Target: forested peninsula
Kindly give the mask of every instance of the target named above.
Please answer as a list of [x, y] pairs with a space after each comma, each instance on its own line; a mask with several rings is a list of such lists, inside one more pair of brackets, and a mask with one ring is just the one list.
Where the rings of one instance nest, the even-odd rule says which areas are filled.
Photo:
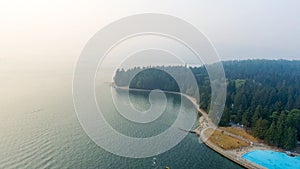
[[[227, 92], [225, 108], [219, 126], [229, 126], [235, 124], [243, 126], [249, 133], [258, 138], [264, 140], [267, 144], [289, 150], [295, 148], [300, 138], [300, 61], [274, 60], [244, 60], [240, 61], [224, 61], [223, 65], [226, 77]], [[151, 90], [156, 89], [179, 92], [187, 94], [191, 96], [195, 96], [195, 87], [187, 78], [188, 73], [191, 72], [195, 78], [198, 86], [200, 99], [198, 101], [201, 108], [208, 111], [211, 100], [211, 90], [209, 76], [204, 66], [195, 67], [185, 66], [158, 66], [156, 67], [137, 67], [126, 70], [122, 69], [117, 70], [114, 79], [114, 83], [118, 86], [129, 86], [130, 88], [145, 89]], [[175, 74], [185, 82], [180, 91], [178, 85], [170, 74]], [[135, 78], [130, 79], [131, 75]]]

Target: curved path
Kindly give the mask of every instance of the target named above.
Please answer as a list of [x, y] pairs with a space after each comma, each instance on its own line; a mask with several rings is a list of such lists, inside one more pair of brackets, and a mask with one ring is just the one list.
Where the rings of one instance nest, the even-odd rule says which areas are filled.
[[[191, 101], [195, 107], [197, 111], [202, 115], [199, 119], [199, 125], [196, 129], [191, 131], [186, 131], [197, 134], [203, 143], [216, 152], [236, 163], [242, 166], [248, 168], [259, 169], [263, 169], [265, 168], [261, 166], [246, 160], [231, 151], [227, 151], [219, 147], [213, 143], [209, 140], [209, 137], [213, 134], [214, 130], [217, 130], [222, 132], [225, 134], [230, 136], [244, 141], [248, 143], [252, 142], [251, 141], [242, 137], [225, 131], [218, 128], [211, 120], [206, 112], [202, 109], [200, 107], [195, 98], [192, 97], [188, 95], [182, 93], [170, 91], [164, 91], [164, 92], [181, 95], [185, 97]], [[128, 86], [124, 86], [120, 87], [113, 84], [112, 87], [119, 89], [129, 90], [136, 91], [146, 91], [148, 92], [152, 90], [129, 88]], [[207, 134], [207, 133], [204, 132], [210, 129], [212, 129], [212, 131]]]

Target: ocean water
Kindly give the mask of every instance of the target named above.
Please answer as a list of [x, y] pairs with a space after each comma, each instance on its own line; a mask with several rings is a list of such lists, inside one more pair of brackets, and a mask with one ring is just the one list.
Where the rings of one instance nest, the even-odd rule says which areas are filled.
[[271, 169], [300, 169], [300, 156], [294, 157], [289, 156], [284, 153], [271, 151], [272, 150], [256, 150], [254, 151], [253, 151], [243, 155], [242, 157], [245, 159], [265, 167]]
[[[27, 74], [23, 76], [1, 76], [2, 80], [1, 89], [2, 96], [0, 100], [0, 167], [5, 169], [16, 168], [85, 168], [117, 169], [164, 168], [169, 165], [172, 169], [194, 168], [196, 169], [207, 168], [214, 168], [219, 169], [229, 168], [233, 169], [241, 167], [221, 156], [200, 143], [195, 135], [190, 134], [180, 143], [170, 150], [162, 154], [152, 157], [141, 159], [127, 158], [118, 156], [106, 151], [95, 144], [86, 134], [81, 127], [76, 115], [73, 104], [71, 76], [54, 76], [48, 77], [43, 73], [40, 75]], [[172, 112], [178, 108], [178, 98], [173, 95], [168, 95], [167, 111], [167, 115], [161, 119], [155, 126], [155, 132], [160, 132], [166, 129], [172, 122], [176, 113]], [[130, 135], [135, 128], [127, 124], [126, 120], [119, 116], [112, 107], [112, 112], [106, 114], [106, 117], [113, 127], [123, 133]], [[132, 101], [145, 108], [149, 106], [147, 102], [143, 100], [145, 94], [138, 94], [132, 93], [130, 97]], [[116, 92], [122, 99], [122, 92]], [[156, 164], [153, 163], [155, 157]], [[101, 98], [105, 96], [97, 96]]]

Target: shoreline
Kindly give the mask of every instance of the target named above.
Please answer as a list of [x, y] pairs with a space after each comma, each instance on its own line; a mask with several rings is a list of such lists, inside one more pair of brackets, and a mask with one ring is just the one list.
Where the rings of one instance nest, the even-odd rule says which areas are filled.
[[[202, 109], [200, 107], [196, 100], [196, 99], [191, 96], [178, 92], [169, 91], [165, 91], [163, 92], [180, 95], [185, 97], [190, 101], [192, 102], [197, 111], [197, 112], [201, 114], [200, 118], [198, 119], [199, 125], [195, 130], [192, 130], [201, 140], [206, 146], [214, 151], [219, 154], [237, 164], [243, 167], [248, 168], [261, 169], [265, 169], [264, 167], [252, 162], [242, 158], [243, 155], [249, 152], [256, 150], [273, 150], [269, 148], [268, 148], [264, 145], [263, 144], [259, 146], [253, 146], [253, 145], [237, 149], [227, 150], [221, 148], [209, 140], [209, 138], [216, 129], [220, 130], [217, 125], [214, 124], [209, 118], [207, 113]], [[120, 86], [116, 86], [115, 84], [111, 84], [113, 88], [125, 90], [140, 91], [148, 92], [152, 90], [141, 89], [138, 89]], [[209, 129], [214, 129], [207, 135], [205, 132]]]

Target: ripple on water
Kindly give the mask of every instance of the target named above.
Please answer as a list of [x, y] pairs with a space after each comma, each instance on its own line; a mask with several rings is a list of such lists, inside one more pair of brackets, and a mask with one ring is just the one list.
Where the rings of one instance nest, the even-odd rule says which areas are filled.
[[[11, 131], [7, 131], [1, 135], [5, 138], [0, 140], [2, 144], [0, 156], [0, 168], [44, 168], [47, 166], [52, 166], [55, 162], [54, 157], [56, 153], [54, 148], [50, 140], [50, 137], [48, 129], [44, 127], [37, 127], [31, 126], [28, 124], [23, 127], [14, 128], [10, 126]], [[23, 119], [21, 122], [25, 123], [28, 119]]]
[[[152, 165], [152, 158], [140, 159], [134, 159], [116, 156], [102, 149], [89, 139], [81, 127], [76, 117], [72, 103], [60, 101], [51, 106], [45, 107], [42, 111], [35, 113], [21, 113], [8, 119], [2, 117], [0, 112], [0, 119], [6, 119], [0, 122], [0, 168], [10, 169], [11, 168], [105, 168], [150, 168]], [[164, 168], [169, 165], [172, 169], [181, 168], [215, 168], [219, 169], [226, 168], [242, 168], [219, 155], [205, 146], [198, 143], [198, 139], [193, 135], [188, 135], [182, 142], [167, 152], [157, 156], [157, 166]], [[164, 128], [166, 124], [156, 124], [152, 130]], [[167, 105], [172, 107], [166, 110], [172, 112], [175, 107], [174, 103], [170, 101]], [[36, 100], [31, 101], [36, 105]], [[118, 124], [126, 120], [116, 122]]]

